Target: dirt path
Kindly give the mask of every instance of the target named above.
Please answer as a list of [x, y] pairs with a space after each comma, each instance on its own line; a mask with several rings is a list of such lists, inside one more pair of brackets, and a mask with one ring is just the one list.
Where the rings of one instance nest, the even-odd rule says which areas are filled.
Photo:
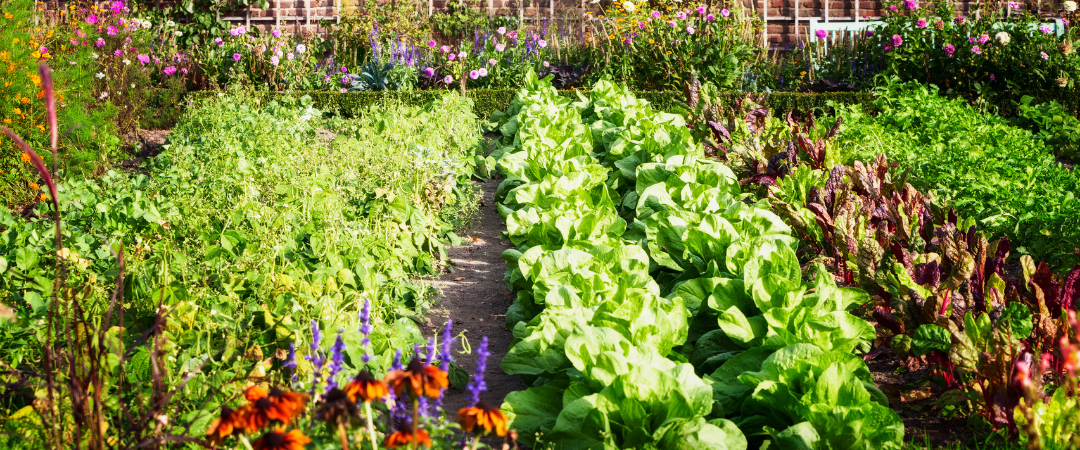
[[[465, 245], [449, 248], [449, 255], [453, 265], [449, 272], [432, 281], [432, 286], [441, 291], [442, 295], [430, 318], [438, 331], [448, 318], [453, 320], [453, 332], [455, 336], [464, 331], [473, 351], [466, 355], [457, 354], [461, 346], [455, 345], [456, 363], [472, 374], [476, 365], [477, 351], [483, 336], [488, 336], [491, 355], [487, 360], [486, 382], [488, 390], [480, 395], [482, 399], [498, 407], [509, 392], [527, 388], [517, 376], [505, 374], [500, 367], [502, 358], [508, 351], [513, 337], [511, 332], [505, 329], [504, 316], [514, 298], [502, 281], [507, 266], [500, 254], [512, 244], [499, 239], [500, 232], [505, 229], [504, 221], [497, 211], [493, 198], [499, 179], [477, 184], [483, 189], [478, 219], [464, 237]], [[444, 401], [445, 410], [456, 413], [457, 409], [468, 406], [468, 392], [450, 389]]]

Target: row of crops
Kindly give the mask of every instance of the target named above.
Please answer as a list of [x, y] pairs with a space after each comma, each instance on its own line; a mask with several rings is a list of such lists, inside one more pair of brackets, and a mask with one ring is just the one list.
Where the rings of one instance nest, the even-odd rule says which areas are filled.
[[509, 237], [517, 247], [503, 254], [511, 266], [504, 279], [519, 293], [506, 318], [516, 338], [502, 369], [521, 376], [533, 387], [509, 395], [504, 406], [526, 443], [540, 442], [559, 448], [758, 448], [766, 439], [782, 448], [898, 448], [903, 439], [903, 425], [856, 352], [867, 352], [876, 332], [871, 324], [847, 312], [870, 299], [861, 289], [837, 286], [832, 275], [820, 264], [803, 270], [795, 253], [800, 240], [766, 202], [754, 202], [729, 167], [703, 158], [681, 116], [658, 112], [619, 86], [603, 81], [577, 103], [561, 97], [546, 83], [531, 77], [505, 116], [499, 117], [504, 145], [493, 154], [506, 178], [498, 191]]

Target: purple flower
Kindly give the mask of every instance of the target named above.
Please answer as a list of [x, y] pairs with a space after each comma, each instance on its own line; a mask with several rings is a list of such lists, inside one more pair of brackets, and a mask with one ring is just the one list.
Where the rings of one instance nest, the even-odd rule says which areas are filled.
[[453, 61], [457, 58], [457, 55], [455, 53], [451, 53], [447, 55], [448, 60]]
[[898, 9], [896, 5], [891, 5], [888, 7], [888, 11], [896, 13]]
[[234, 61], [240, 61], [241, 57], [242, 56], [238, 53], [234, 53], [233, 57], [232, 57]]
[[873, 30], [866, 30], [866, 37], [869, 37], [873, 36], [874, 32]]
[[223, 46], [224, 42], [220, 37], [215, 37], [214, 42], [216, 44], [219, 46]]
[[1014, 1], [1010, 1], [1009, 4], [1009, 8], [1011, 9], [1015, 9], [1019, 8], [1019, 4], [1018, 3]]
[[814, 33], [818, 39], [825, 39], [828, 35], [827, 31], [823, 30], [818, 30]]
[[916, 26], [919, 28], [926, 28], [928, 24], [927, 20], [924, 18], [918, 18], [916, 22]]
[[430, 67], [426, 67], [423, 71], [424, 75], [430, 78], [434, 76], [435, 75], [435, 71], [434, 69]]
[[727, 9], [725, 8], [720, 11], [721, 16], [725, 17], [726, 18], [730, 16], [730, 11]]
[[[441, 338], [442, 338], [439, 357], [440, 363], [440, 369], [446, 372], [449, 370], [449, 365], [453, 358], [451, 352], [451, 348], [453, 343], [452, 330], [453, 323], [452, 320], [448, 320], [445, 324]], [[479, 69], [485, 72], [486, 75], [486, 69]]]
[[1045, 34], [1049, 34], [1053, 32], [1052, 31], [1050, 27], [1045, 25], [1043, 25], [1039, 27], [1039, 29], [1040, 31]]
[[147, 64], [151, 61], [150, 60], [149, 56], [144, 54], [140, 54], [135, 58], [143, 65]]
[[98, 17], [96, 14], [90, 14], [85, 20], [87, 23], [96, 25], [99, 22]]
[[917, 0], [905, 0], [904, 4], [905, 4], [906, 9], [911, 10], [916, 9], [918, 8], [918, 4]]
[[669, 20], [668, 25], [673, 28], [678, 26], [678, 24], [674, 21], [670, 21]]
[[176, 73], [177, 71], [176, 67], [172, 66], [168, 66], [163, 69], [163, 72], [167, 75], [172, 75]]
[[971, 51], [975, 54], [981, 54], [982, 52], [981, 48], [977, 45], [976, 45], [972, 47]]
[[995, 80], [995, 76], [994, 74], [990, 74], [989, 78], [992, 82], [993, 81]]
[[486, 361], [490, 354], [488, 350], [488, 337], [484, 336], [477, 351], [477, 364], [473, 378], [468, 384], [466, 389], [469, 393], [470, 406], [476, 404], [479, 400], [480, 393], [488, 388], [484, 380], [484, 373], [486, 370]]
[[955, 51], [955, 47], [954, 46], [950, 44], [945, 44], [944, 49], [945, 53], [951, 56], [953, 55]]
[[713, 14], [708, 14], [706, 17], [706, 21], [709, 22], [715, 21], [715, 18]]
[[318, 351], [321, 343], [322, 334], [316, 321], [312, 319], [311, 323], [312, 333], [312, 342], [309, 347], [311, 353], [304, 357], [313, 364], [313, 383], [311, 388], [310, 395], [313, 396], [319, 384], [321, 372], [325, 361]]
[[281, 31], [279, 30], [273, 30], [271, 34], [272, 34], [272, 36], [276, 38], [281, 36]]
[[474, 80], [478, 78], [479, 78], [479, 73], [477, 72], [479, 71], [473, 70], [469, 72], [469, 77]]
[[657, 11], [653, 11], [651, 12], [651, 16], [653, 19], [657, 19], [660, 18], [661, 14], [661, 12]]
[[107, 29], [106, 34], [109, 35], [116, 35], [117, 33], [117, 28], [114, 26], [108, 26]]
[[454, 81], [454, 78], [450, 75], [446, 75], [443, 80], [445, 84], [449, 84], [448, 85]]
[[981, 34], [978, 39], [979, 44], [984, 44], [989, 41], [990, 38], [988, 34]]
[[705, 13], [705, 9], [704, 6], [700, 6], [697, 8], [697, 12], [700, 16], [701, 15]]
[[900, 35], [896, 34], [895, 33], [892, 37], [892, 43], [893, 47], [898, 47], [902, 45], [903, 41]]
[[336, 376], [343, 367], [344, 353], [346, 346], [343, 340], [342, 334], [344, 330], [340, 330], [333, 345], [331, 348], [331, 358], [329, 368], [329, 374], [327, 380], [327, 384], [325, 392], [328, 392], [335, 387], [337, 387]]
[[295, 343], [290, 342], [289, 346], [288, 357], [285, 363], [282, 364], [283, 367], [288, 367], [290, 370], [290, 379], [295, 382], [298, 376], [295, 374], [296, 364]]

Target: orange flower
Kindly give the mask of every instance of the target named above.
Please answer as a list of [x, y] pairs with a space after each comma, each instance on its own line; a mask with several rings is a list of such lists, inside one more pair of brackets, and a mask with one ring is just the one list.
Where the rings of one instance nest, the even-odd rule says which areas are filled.
[[23, 152], [22, 154], [21, 152], [20, 158], [23, 162], [27, 164], [31, 163], [31, 158], [28, 153]]
[[284, 428], [275, 428], [274, 430], [267, 433], [255, 440], [252, 444], [253, 450], [303, 450], [305, 445], [312, 440], [303, 435], [301, 431], [296, 429], [286, 432]]
[[221, 411], [221, 415], [212, 422], [207, 430], [206, 434], [212, 442], [219, 443], [223, 438], [232, 434], [235, 430], [239, 430], [244, 428], [242, 420], [243, 410], [237, 411], [227, 406], [222, 406]]
[[405, 369], [392, 371], [386, 375], [386, 384], [393, 388], [398, 396], [406, 386], [414, 396], [426, 395], [433, 398], [438, 397], [440, 392], [448, 386], [448, 380], [447, 373], [434, 366], [421, 363], [418, 358], [413, 358]]
[[49, 197], [44, 194], [40, 194], [40, 200], [41, 202], [45, 202], [49, 201]]
[[366, 369], [358, 373], [356, 377], [346, 385], [345, 391], [350, 399], [355, 402], [370, 402], [380, 400], [386, 397], [389, 393], [386, 385], [382, 382], [375, 379]]
[[492, 407], [484, 401], [480, 401], [474, 406], [463, 408], [458, 412], [458, 422], [466, 432], [473, 432], [474, 428], [478, 425], [482, 428], [482, 432], [478, 430], [477, 434], [489, 434], [493, 432], [499, 436], [505, 436], [507, 431], [507, 420], [501, 409]]
[[402, 425], [400, 429], [389, 435], [384, 440], [383, 445], [392, 449], [414, 442], [414, 437], [417, 445], [421, 445], [430, 448], [432, 444], [429, 434], [423, 430], [418, 430], [414, 431], [408, 423]]
[[29, 187], [31, 190], [35, 190], [35, 191], [40, 189], [39, 185], [33, 182], [31, 182], [30, 184], [29, 182]]
[[245, 396], [250, 403], [244, 407], [245, 415], [245, 429], [250, 433], [268, 426], [271, 421], [278, 421], [287, 425], [299, 414], [303, 412], [306, 406], [307, 395], [288, 392], [275, 388], [269, 392], [258, 386], [252, 386], [247, 389]]

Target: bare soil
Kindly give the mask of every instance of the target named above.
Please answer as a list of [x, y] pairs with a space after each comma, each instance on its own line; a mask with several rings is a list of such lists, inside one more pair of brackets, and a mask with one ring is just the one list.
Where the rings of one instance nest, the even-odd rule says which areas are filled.
[[[515, 298], [502, 280], [507, 266], [500, 254], [512, 245], [507, 241], [500, 240], [500, 234], [505, 228], [504, 221], [495, 208], [494, 195], [500, 180], [492, 180], [484, 183], [474, 182], [483, 190], [478, 219], [464, 236], [464, 245], [447, 249], [452, 263], [451, 269], [431, 284], [441, 292], [441, 298], [431, 315], [433, 333], [448, 319], [453, 319], [453, 332], [455, 336], [463, 331], [473, 351], [467, 354], [455, 353], [456, 363], [471, 374], [475, 369], [477, 353], [482, 337], [487, 336], [489, 340], [488, 349], [491, 355], [488, 359], [485, 380], [488, 389], [480, 398], [497, 407], [509, 392], [528, 387], [516, 376], [507, 374], [501, 369], [500, 362], [509, 349], [514, 336], [505, 327], [505, 313]], [[453, 412], [468, 405], [468, 392], [450, 388], [444, 399], [444, 410]]]

